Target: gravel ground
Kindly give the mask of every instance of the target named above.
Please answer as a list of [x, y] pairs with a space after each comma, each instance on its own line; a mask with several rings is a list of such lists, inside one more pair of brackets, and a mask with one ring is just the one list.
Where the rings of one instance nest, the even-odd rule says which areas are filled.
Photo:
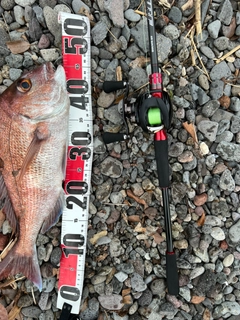
[[[146, 11], [140, 0], [99, 0], [95, 1], [65, 0], [0, 0], [0, 88], [1, 92], [20, 76], [23, 70], [47, 61], [61, 63], [61, 38], [60, 27], [57, 23], [57, 12], [62, 11], [77, 13], [84, 8], [92, 14], [92, 46], [91, 50], [92, 96], [94, 119], [94, 152], [88, 238], [101, 233], [96, 243], [88, 241], [84, 287], [80, 316], [82, 320], [104, 319], [125, 320], [155, 319], [196, 320], [224, 319], [237, 320], [240, 316], [240, 211], [239, 207], [240, 175], [240, 82], [239, 78], [240, 56], [240, 2], [233, 0], [204, 0], [201, 7], [202, 37], [193, 32], [195, 8], [185, 9], [186, 0], [173, 1], [159, 0], [155, 2], [158, 56], [163, 72], [163, 84], [172, 99], [174, 112], [171, 128], [168, 133], [169, 141], [169, 162], [171, 166], [171, 193], [170, 198], [174, 243], [179, 271], [180, 293], [178, 297], [167, 295], [165, 276], [165, 251], [166, 247], [161, 192], [158, 185], [152, 135], [145, 134], [138, 126], [131, 125], [132, 138], [127, 141], [106, 146], [102, 140], [102, 132], [124, 132], [124, 127], [114, 93], [107, 94], [102, 91], [103, 80], [116, 80], [116, 69], [121, 66], [122, 78], [129, 81], [130, 91], [134, 96], [147, 90], [149, 68], [147, 59], [148, 47], [146, 18], [134, 10]], [[10, 309], [16, 300], [17, 319], [59, 319], [60, 311], [56, 308], [57, 286], [57, 272], [61, 254], [60, 245], [60, 222], [45, 235], [39, 235], [37, 243], [44, 288], [42, 293], [35, 291], [35, 303], [32, 296], [32, 284], [27, 280], [18, 282], [18, 288], [5, 288], [0, 290], [0, 303]], [[26, 40], [24, 49], [19, 53], [12, 53], [6, 45], [6, 40]], [[1, 226], [2, 240], [11, 230], [7, 220]], [[182, 123], [190, 123], [193, 134], [187, 132]], [[225, 54], [234, 49], [233, 53], [224, 59]]]

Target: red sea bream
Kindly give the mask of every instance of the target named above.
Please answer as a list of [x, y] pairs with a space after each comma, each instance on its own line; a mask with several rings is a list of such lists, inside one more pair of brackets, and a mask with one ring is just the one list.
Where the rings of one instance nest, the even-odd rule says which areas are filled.
[[17, 238], [17, 242], [0, 263], [0, 279], [19, 273], [23, 274], [41, 290], [42, 282], [35, 245], [36, 239], [39, 232], [45, 233], [58, 219], [64, 204], [64, 193], [62, 187], [62, 182], [64, 178], [66, 148], [68, 128], [69, 100], [66, 89], [66, 82], [64, 69], [60, 65], [55, 72], [51, 63], [46, 63], [31, 71], [24, 74], [5, 91], [0, 96], [0, 201], [4, 204], [3, 211], [8, 219]]

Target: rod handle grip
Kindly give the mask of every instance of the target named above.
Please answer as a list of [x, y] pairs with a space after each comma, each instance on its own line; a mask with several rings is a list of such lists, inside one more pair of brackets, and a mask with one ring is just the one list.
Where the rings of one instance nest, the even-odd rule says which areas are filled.
[[126, 134], [122, 133], [116, 133], [104, 132], [102, 135], [103, 140], [105, 144], [106, 144], [122, 141], [126, 140], [127, 136]]
[[179, 283], [178, 272], [177, 267], [176, 256], [174, 252], [167, 252], [166, 255], [166, 270], [167, 282], [168, 294], [172, 295], [176, 295], [175, 296], [179, 294]]
[[155, 151], [155, 155], [157, 166], [157, 170], [159, 182], [159, 187], [162, 188], [167, 188], [170, 186], [169, 173], [168, 153], [168, 141], [167, 139], [165, 140], [155, 140], [154, 143]]
[[126, 84], [124, 81], [105, 81], [103, 84], [103, 89], [105, 93], [108, 93], [118, 90], [125, 88]]

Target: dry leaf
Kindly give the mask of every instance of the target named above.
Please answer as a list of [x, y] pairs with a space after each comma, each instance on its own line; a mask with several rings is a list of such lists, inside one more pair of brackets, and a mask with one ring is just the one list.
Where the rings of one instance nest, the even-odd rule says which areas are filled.
[[135, 232], [144, 233], [146, 232], [146, 228], [142, 227], [141, 223], [139, 222], [135, 228], [134, 230]]
[[224, 95], [222, 97], [218, 99], [219, 102], [221, 106], [227, 109], [229, 108], [231, 101], [229, 97]]
[[170, 9], [171, 8], [171, 4], [167, 1], [169, 0], [158, 0], [158, 4], [161, 6], [162, 6], [166, 9]]
[[7, 311], [3, 305], [1, 303], [0, 306], [0, 320], [8, 320], [8, 315]]
[[201, 216], [197, 222], [198, 226], [203, 226], [205, 222], [206, 218], [205, 216], [205, 212], [203, 212]]
[[133, 199], [138, 203], [144, 205], [144, 209], [146, 209], [148, 206], [145, 200], [138, 197], [134, 195], [132, 191], [129, 189], [127, 189], [127, 192], [126, 192], [129, 197]]
[[150, 60], [150, 59], [143, 56], [139, 56], [128, 65], [132, 68], [140, 67], [141, 68], [145, 66], [146, 66], [146, 65]]
[[96, 262], [100, 262], [105, 260], [108, 255], [108, 253], [104, 253], [104, 254], [97, 256], [96, 260], [98, 261]]
[[132, 216], [128, 216], [128, 221], [131, 222], [140, 222], [140, 217], [137, 215], [130, 215]]
[[206, 308], [203, 314], [203, 320], [208, 320], [212, 319], [211, 315], [211, 311], [210, 313], [209, 309]]
[[131, 295], [126, 295], [125, 297], [124, 295], [122, 302], [127, 305], [131, 305], [133, 302]]
[[159, 244], [165, 240], [158, 232], [156, 232], [151, 236], [153, 237], [155, 242], [158, 244]]
[[131, 288], [127, 288], [122, 290], [122, 295], [123, 297], [130, 294], [131, 290]]
[[26, 51], [30, 48], [30, 43], [28, 41], [22, 40], [13, 40], [15, 41], [10, 41], [6, 42], [8, 48], [10, 49], [11, 53], [16, 54], [22, 53]]
[[[15, 320], [18, 315], [20, 314], [21, 308], [19, 308], [19, 307], [15, 305], [11, 310], [8, 315], [8, 320]], [[0, 320], [2, 320], [1, 318], [1, 314], [0, 316]]]
[[190, 125], [188, 122], [184, 122], [183, 125], [183, 126], [188, 133], [190, 134], [194, 141], [194, 142], [198, 143], [198, 140], [195, 127], [194, 124], [190, 123]]
[[192, 296], [191, 303], [196, 304], [198, 304], [204, 301], [205, 299], [205, 297], [201, 296]]
[[102, 231], [94, 235], [90, 240], [91, 244], [94, 244], [92, 245], [96, 244], [97, 241], [104, 236], [108, 235], [107, 234], [107, 231], [105, 230], [103, 231]]

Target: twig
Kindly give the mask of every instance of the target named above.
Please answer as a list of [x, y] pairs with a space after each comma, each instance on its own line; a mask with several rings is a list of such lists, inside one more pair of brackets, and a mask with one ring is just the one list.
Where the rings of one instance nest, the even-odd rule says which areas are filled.
[[181, 7], [182, 11], [184, 11], [193, 7], [193, 0], [189, 0]]
[[191, 34], [190, 36], [191, 42], [195, 52], [196, 52], [196, 53], [201, 64], [205, 74], [207, 75], [209, 81], [211, 81], [208, 73], [205, 67], [199, 54], [193, 38], [194, 33], [194, 29], [193, 29]]
[[202, 39], [202, 34], [201, 17], [201, 1], [199, 0], [195, 0], [195, 18], [196, 34], [198, 37], [200, 34]]
[[221, 62], [227, 58], [228, 57], [235, 52], [240, 49], [240, 45], [239, 45], [224, 55], [220, 58], [216, 60], [216, 64], [220, 63]]
[[12, 239], [4, 249], [1, 253], [0, 256], [0, 261], [1, 261], [6, 257], [8, 253], [15, 244], [17, 240], [17, 238], [13, 239], [15, 240]]
[[135, 10], [134, 12], [138, 14], [143, 16], [147, 16], [147, 14], [146, 13], [139, 10]]

